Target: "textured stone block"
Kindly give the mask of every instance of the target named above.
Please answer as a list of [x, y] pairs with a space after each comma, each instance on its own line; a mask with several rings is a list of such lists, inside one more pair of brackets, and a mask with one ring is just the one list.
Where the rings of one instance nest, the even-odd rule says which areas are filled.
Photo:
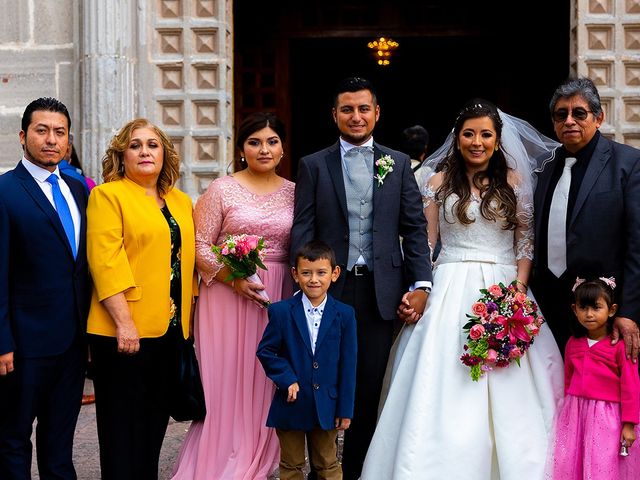
[[6, 0], [0, 0], [0, 10], [2, 13], [0, 20], [0, 43], [26, 43], [30, 38], [29, 17], [28, 2], [24, 1]]
[[[73, 101], [73, 83], [72, 70], [63, 68], [61, 78], [56, 75], [58, 64], [72, 61], [73, 49], [55, 49], [53, 50], [26, 50], [18, 52], [9, 50], [0, 50], [0, 97], [3, 107], [10, 108], [23, 108], [34, 99], [43, 96], [56, 96], [61, 95], [65, 97], [63, 101], [69, 106]], [[72, 83], [60, 89], [57, 80], [61, 83]]]
[[[74, 24], [80, 20], [74, 13], [73, 2], [68, 1], [64, 2], [54, 2], [50, 0], [32, 0], [33, 5], [34, 39], [35, 43], [49, 45], [54, 44], [71, 44], [73, 40]], [[10, 2], [13, 3], [27, 3], [25, 2]]]
[[19, 138], [19, 133], [21, 129], [20, 124], [23, 110], [19, 110], [21, 112], [0, 114], [0, 152], [2, 152], [0, 156], [0, 173], [13, 168], [22, 156], [22, 150]]

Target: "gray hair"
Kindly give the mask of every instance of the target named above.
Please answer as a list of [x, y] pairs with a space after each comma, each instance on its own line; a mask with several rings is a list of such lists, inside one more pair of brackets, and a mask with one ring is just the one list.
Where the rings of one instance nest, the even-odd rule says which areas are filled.
[[549, 104], [550, 112], [553, 114], [556, 104], [560, 98], [568, 98], [579, 95], [587, 101], [590, 111], [597, 117], [602, 113], [602, 109], [600, 97], [597, 88], [591, 79], [584, 77], [577, 78], [571, 77], [559, 86], [555, 91]]

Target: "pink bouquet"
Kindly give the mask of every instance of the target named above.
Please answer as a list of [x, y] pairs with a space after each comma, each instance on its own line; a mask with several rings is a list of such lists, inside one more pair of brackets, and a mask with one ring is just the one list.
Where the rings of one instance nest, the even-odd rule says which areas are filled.
[[544, 321], [535, 301], [516, 289], [516, 281], [506, 287], [501, 283], [479, 290], [482, 295], [471, 307], [472, 314], [465, 314], [470, 320], [463, 328], [468, 340], [464, 347], [465, 353], [460, 357], [461, 362], [471, 368], [470, 377], [477, 382], [481, 376], [495, 367], [508, 367], [513, 360], [520, 366], [520, 359], [533, 343]]
[[[267, 270], [263, 262], [264, 255], [263, 250], [265, 245], [264, 238], [254, 235], [243, 234], [235, 235], [228, 234], [221, 245], [213, 245], [212, 250], [218, 260], [230, 269], [231, 273], [224, 281], [228, 281], [239, 278], [244, 278], [253, 283], [262, 283], [256, 272], [258, 267]], [[266, 291], [262, 290], [258, 292], [264, 299], [264, 304], [269, 305], [269, 298]]]

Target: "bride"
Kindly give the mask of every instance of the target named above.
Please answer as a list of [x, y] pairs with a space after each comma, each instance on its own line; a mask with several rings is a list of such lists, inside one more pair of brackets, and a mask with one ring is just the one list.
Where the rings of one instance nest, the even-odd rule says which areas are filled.
[[473, 100], [463, 108], [446, 143], [426, 161], [421, 173], [430, 245], [440, 238], [442, 247], [434, 266], [434, 284], [425, 314], [418, 323], [404, 326], [395, 344], [387, 371], [387, 389], [376, 430], [368, 451], [361, 479], [366, 480], [493, 479], [512, 480], [543, 479], [548, 440], [557, 401], [562, 397], [563, 367], [561, 355], [546, 323], [520, 363], [490, 371], [475, 382], [471, 380], [468, 367], [459, 360], [467, 337], [462, 328], [467, 322], [465, 315], [480, 296], [480, 289], [501, 282], [506, 285], [516, 280], [518, 289], [526, 294], [533, 253], [533, 173], [536, 156], [558, 145], [537, 132], [527, 123], [498, 111], [494, 105], [484, 100]]

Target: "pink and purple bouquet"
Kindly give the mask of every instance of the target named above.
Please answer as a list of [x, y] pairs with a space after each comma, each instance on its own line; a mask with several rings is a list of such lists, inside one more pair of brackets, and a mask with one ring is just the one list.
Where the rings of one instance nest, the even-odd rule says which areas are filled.
[[462, 328], [467, 334], [467, 342], [464, 346], [465, 353], [460, 357], [461, 362], [469, 367], [472, 380], [478, 381], [481, 376], [496, 367], [508, 367], [513, 360], [520, 366], [520, 360], [533, 343], [544, 321], [535, 301], [516, 289], [517, 282], [513, 282], [509, 286], [499, 283], [480, 290], [482, 297], [471, 306], [471, 314], [466, 314], [470, 321]]
[[[229, 268], [231, 273], [224, 281], [230, 281], [239, 278], [244, 278], [254, 283], [262, 283], [256, 272], [258, 267], [265, 270], [268, 268], [263, 264], [264, 255], [263, 250], [265, 246], [264, 238], [256, 235], [242, 234], [234, 235], [228, 234], [221, 245], [213, 245], [212, 250], [219, 261]], [[264, 299], [265, 306], [269, 304], [269, 298], [265, 291], [262, 290], [258, 292]]]

